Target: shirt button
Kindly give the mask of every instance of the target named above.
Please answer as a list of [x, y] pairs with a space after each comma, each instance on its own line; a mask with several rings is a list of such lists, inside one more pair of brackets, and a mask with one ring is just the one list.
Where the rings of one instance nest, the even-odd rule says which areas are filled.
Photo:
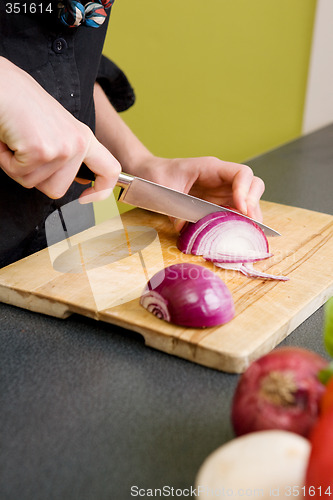
[[54, 40], [52, 46], [54, 52], [59, 54], [63, 52], [67, 49], [67, 43], [65, 39], [62, 38], [58, 38]]

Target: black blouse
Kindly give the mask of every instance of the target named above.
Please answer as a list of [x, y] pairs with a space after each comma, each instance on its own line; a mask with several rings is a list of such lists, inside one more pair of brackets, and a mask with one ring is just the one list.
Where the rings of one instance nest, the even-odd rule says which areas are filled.
[[[102, 55], [102, 51], [109, 18], [98, 28], [91, 28], [84, 26], [76, 28], [67, 28], [57, 19], [57, 1], [35, 1], [29, 0], [19, 3], [21, 7], [20, 12], [10, 12], [13, 2], [2, 0], [0, 4], [0, 54], [27, 72], [50, 94], [78, 119], [94, 130], [95, 120], [93, 97], [93, 87], [96, 80], [100, 82], [117, 111], [125, 110], [134, 103], [134, 92], [125, 75], [115, 64]], [[64, 197], [58, 200], [52, 200], [37, 190], [24, 188], [11, 179], [0, 169], [0, 267], [8, 264], [46, 246], [48, 242], [45, 233], [45, 220], [53, 211], [77, 198], [87, 186], [82, 186], [74, 182]], [[71, 225], [71, 233], [77, 232], [93, 224], [94, 220], [91, 206], [77, 204]], [[30, 12], [29, 7], [32, 3], [37, 6], [37, 12]]]

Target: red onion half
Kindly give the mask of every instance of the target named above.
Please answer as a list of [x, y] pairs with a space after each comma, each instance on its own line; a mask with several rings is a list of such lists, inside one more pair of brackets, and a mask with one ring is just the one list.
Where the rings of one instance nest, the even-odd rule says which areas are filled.
[[188, 263], [180, 263], [165, 268], [154, 275], [148, 282], [141, 296], [140, 304], [157, 317], [166, 321], [182, 326], [200, 328], [211, 327], [223, 324], [231, 320], [235, 313], [233, 300], [230, 292], [226, 285], [215, 273], [200, 265]]
[[256, 223], [235, 213], [223, 212], [216, 212], [206, 216], [195, 223], [189, 223], [185, 225], [180, 234], [177, 243], [178, 249], [187, 254], [201, 255], [204, 259], [212, 262], [218, 267], [240, 271], [245, 275], [251, 277], [257, 277], [265, 279], [288, 280], [288, 278], [283, 276], [278, 276], [257, 271], [253, 267], [252, 263], [261, 260], [271, 257], [268, 241], [264, 233]]

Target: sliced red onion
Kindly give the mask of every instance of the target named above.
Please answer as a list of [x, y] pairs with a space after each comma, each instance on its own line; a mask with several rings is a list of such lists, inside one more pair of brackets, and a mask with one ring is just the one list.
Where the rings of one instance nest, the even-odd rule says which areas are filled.
[[194, 224], [190, 223], [185, 226], [179, 236], [177, 243], [179, 250], [186, 254], [202, 255], [205, 260], [213, 262], [220, 267], [227, 268], [231, 268], [223, 264], [233, 264], [231, 269], [241, 271], [245, 276], [266, 279], [288, 280], [288, 278], [281, 276], [277, 276], [257, 271], [253, 267], [251, 263], [271, 257], [268, 241], [263, 231], [252, 221], [237, 214], [226, 212], [216, 212], [206, 216]]
[[235, 313], [233, 300], [230, 292], [226, 285], [215, 273], [200, 265], [188, 263], [180, 263], [165, 268], [154, 275], [148, 282], [141, 296], [140, 304], [157, 317], [181, 326], [200, 328], [211, 327], [223, 324], [231, 320]]
[[184, 253], [191, 254], [193, 245], [201, 231], [206, 229], [215, 219], [222, 219], [226, 216], [227, 212], [215, 212], [204, 217], [195, 223], [187, 223], [184, 227], [179, 236], [177, 244], [179, 249]]

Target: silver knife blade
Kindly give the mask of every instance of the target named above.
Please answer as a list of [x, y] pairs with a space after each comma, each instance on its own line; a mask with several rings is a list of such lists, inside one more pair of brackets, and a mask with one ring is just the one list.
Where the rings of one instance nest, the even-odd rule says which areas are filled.
[[234, 213], [254, 222], [262, 229], [267, 236], [280, 236], [280, 233], [260, 222], [254, 220], [233, 210], [217, 205], [195, 197], [141, 178], [122, 173], [119, 176], [117, 183], [122, 189], [119, 196], [119, 201], [141, 208], [191, 222], [196, 222], [200, 219], [209, 214], [217, 211]]

